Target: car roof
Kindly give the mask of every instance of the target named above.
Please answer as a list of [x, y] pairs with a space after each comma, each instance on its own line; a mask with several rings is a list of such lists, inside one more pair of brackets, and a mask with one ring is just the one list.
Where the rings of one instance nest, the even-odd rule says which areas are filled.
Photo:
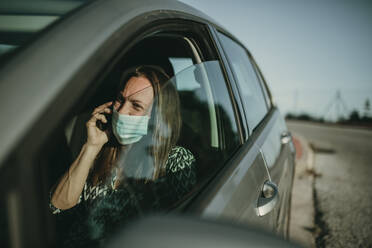
[[0, 167], [4, 160], [15, 147], [22, 137], [29, 131], [31, 127], [43, 114], [47, 105], [64, 89], [67, 80], [65, 75], [74, 75], [83, 63], [90, 59], [108, 36], [138, 16], [142, 18], [156, 18], [157, 13], [172, 17], [172, 13], [182, 13], [186, 18], [200, 20], [218, 27], [226, 33], [228, 32], [207, 15], [181, 2], [170, 0], [134, 0], [130, 1], [116, 0], [100, 0], [91, 2], [84, 7], [70, 15], [65, 19], [54, 24], [45, 32], [15, 55], [0, 68], [0, 112], [3, 116], [0, 125], [0, 135], [2, 139], [0, 143]]
[[[0, 24], [0, 31], [15, 28], [14, 31], [18, 29], [22, 29], [30, 31], [34, 31], [39, 24], [42, 29], [44, 22], [39, 20], [46, 17], [53, 18], [51, 17], [58, 18], [75, 9], [82, 5], [100, 1], [98, 0], [31, 0], [33, 1], [25, 0], [19, 0], [15, 1], [4, 1], [0, 2], [0, 20], [3, 20]], [[134, 10], [140, 12], [144, 2], [148, 3], [150, 2], [158, 6], [148, 6], [154, 10], [158, 7], [162, 5], [164, 10], [171, 10], [182, 11], [199, 17], [212, 23], [216, 24], [217, 22], [208, 16], [196, 9], [184, 3], [174, 0], [166, 0], [158, 1], [160, 0], [146, 1], [130, 1], [126, 0], [121, 2], [119, 5], [126, 8], [123, 10]], [[29, 18], [34, 16], [33, 23], [21, 22], [26, 19], [25, 17]], [[17, 16], [21, 21], [9, 20], [9, 17]], [[109, 0], [104, 2], [111, 1]]]

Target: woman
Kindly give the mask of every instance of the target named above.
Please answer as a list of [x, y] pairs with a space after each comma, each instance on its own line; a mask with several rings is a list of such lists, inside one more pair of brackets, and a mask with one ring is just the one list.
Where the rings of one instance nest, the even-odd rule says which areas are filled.
[[[76, 211], [80, 223], [73, 226], [74, 231], [70, 232], [68, 243], [72, 245], [81, 244], [93, 245], [102, 240], [118, 226], [130, 218], [145, 212], [168, 208], [188, 193], [196, 182], [195, 165], [195, 160], [191, 152], [184, 148], [176, 146], [180, 131], [181, 124], [178, 95], [173, 85], [167, 82], [169, 78], [160, 68], [153, 66], [141, 66], [128, 73], [124, 73], [115, 101], [106, 103], [96, 108], [92, 113], [90, 120], [86, 123], [87, 131], [87, 139], [78, 156], [58, 183], [51, 197], [50, 206], [54, 214], [74, 212], [82, 204], [84, 210]], [[107, 129], [99, 128], [100, 124], [109, 125]]]

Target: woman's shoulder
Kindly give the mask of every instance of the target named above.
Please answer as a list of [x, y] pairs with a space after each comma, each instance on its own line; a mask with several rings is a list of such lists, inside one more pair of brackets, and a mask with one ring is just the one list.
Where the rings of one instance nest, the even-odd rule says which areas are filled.
[[183, 147], [179, 146], [174, 146], [171, 150], [168, 157], [167, 164], [166, 168], [172, 172], [177, 172], [177, 171], [185, 169], [185, 168], [189, 168], [193, 165], [196, 160], [194, 156], [191, 151]]
[[171, 150], [168, 157], [168, 160], [176, 160], [176, 162], [185, 161], [194, 161], [195, 159], [195, 158], [191, 151], [183, 147], [179, 146], [174, 146]]

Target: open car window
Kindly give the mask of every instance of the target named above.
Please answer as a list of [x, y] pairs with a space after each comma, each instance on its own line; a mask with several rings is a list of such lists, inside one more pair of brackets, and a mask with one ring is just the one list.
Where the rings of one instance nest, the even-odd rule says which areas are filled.
[[[124, 226], [135, 218], [151, 212], [166, 212], [175, 210], [184, 202], [192, 198], [198, 191], [226, 162], [239, 145], [236, 122], [219, 61], [211, 61], [189, 66], [164, 83], [153, 93], [151, 87], [144, 88], [128, 96], [125, 93], [120, 108], [117, 102], [114, 106], [112, 115], [107, 115], [108, 123], [105, 130], [109, 139], [95, 159], [76, 207], [69, 209], [60, 209], [50, 203], [50, 212], [55, 215], [58, 240], [66, 244], [70, 242], [75, 246], [81, 245], [87, 242], [98, 242], [114, 233], [117, 228]], [[89, 113], [76, 116], [47, 144], [40, 157], [41, 166], [47, 166], [47, 179], [50, 190], [47, 194], [53, 195], [57, 185], [70, 166], [79, 157], [72, 151], [78, 147], [81, 152], [81, 146], [87, 139], [86, 123], [93, 117]], [[139, 109], [133, 103], [144, 102], [152, 95], [152, 104]], [[123, 88], [127, 89], [126, 83]]]

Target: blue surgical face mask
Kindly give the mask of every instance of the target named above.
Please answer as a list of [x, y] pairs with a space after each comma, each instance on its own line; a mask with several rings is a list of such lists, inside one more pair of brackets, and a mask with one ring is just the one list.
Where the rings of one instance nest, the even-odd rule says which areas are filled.
[[147, 134], [148, 126], [148, 122], [150, 118], [149, 116], [137, 116], [122, 114], [118, 113], [117, 110], [113, 109], [112, 120], [112, 127], [113, 133], [120, 144], [125, 145], [134, 143], [139, 141], [143, 136]]

